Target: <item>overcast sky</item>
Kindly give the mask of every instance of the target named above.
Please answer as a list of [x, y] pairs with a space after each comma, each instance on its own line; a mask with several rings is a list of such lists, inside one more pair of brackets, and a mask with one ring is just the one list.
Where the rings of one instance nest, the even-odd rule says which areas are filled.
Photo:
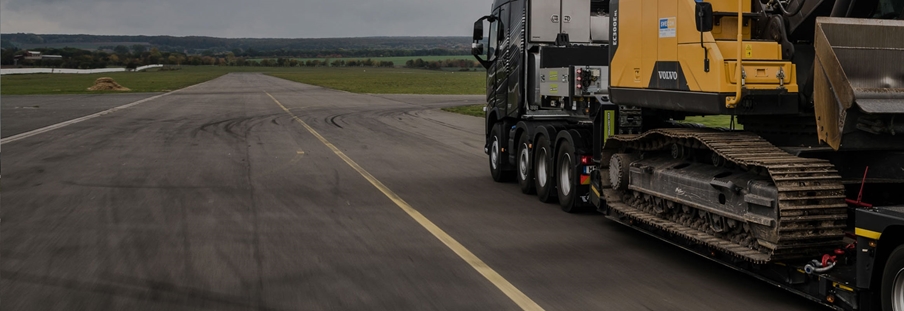
[[299, 0], [0, 0], [0, 32], [11, 33], [124, 35], [164, 35], [185, 36], [194, 35], [219, 37], [284, 38], [355, 37], [366, 36], [469, 36], [474, 20], [488, 13], [492, 0], [331, 0], [323, 1]]

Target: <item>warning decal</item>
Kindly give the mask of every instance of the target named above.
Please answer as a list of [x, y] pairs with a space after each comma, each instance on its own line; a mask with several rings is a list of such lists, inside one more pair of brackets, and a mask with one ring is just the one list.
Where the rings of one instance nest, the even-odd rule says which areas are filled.
[[659, 38], [671, 38], [676, 37], [676, 17], [670, 17], [666, 18], [659, 18]]

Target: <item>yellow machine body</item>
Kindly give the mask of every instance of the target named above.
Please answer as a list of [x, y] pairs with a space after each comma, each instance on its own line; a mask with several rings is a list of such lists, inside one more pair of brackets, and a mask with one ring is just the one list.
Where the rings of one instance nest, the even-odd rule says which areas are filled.
[[[618, 2], [617, 23], [612, 29], [617, 32], [617, 41], [613, 42], [610, 85], [615, 88], [652, 89], [728, 94], [736, 91], [738, 82], [742, 83], [743, 90], [779, 90], [785, 93], [798, 93], [795, 65], [789, 60], [783, 60], [781, 46], [776, 41], [750, 40], [751, 26], [748, 16], [738, 23], [738, 9], [749, 16], [751, 1], [744, 1], [739, 9], [737, 0], [712, 0], [714, 19], [712, 31], [701, 33], [696, 30], [695, 0], [635, 0]], [[741, 67], [744, 74], [739, 82], [736, 74], [738, 49], [742, 50]], [[738, 44], [737, 35], [739, 23], [744, 39]], [[709, 61], [708, 72], [705, 63], [706, 57]]]

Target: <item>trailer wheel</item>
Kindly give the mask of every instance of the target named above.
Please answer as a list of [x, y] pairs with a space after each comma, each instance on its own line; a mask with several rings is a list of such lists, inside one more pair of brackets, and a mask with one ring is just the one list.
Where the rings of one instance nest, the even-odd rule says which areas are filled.
[[542, 135], [537, 141], [535, 148], [534, 160], [535, 186], [539, 200], [546, 203], [550, 203], [556, 199], [555, 181], [554, 176], [553, 152], [550, 145], [549, 139]]
[[579, 210], [576, 206], [575, 193], [577, 192], [575, 180], [575, 167], [576, 165], [574, 148], [569, 141], [564, 141], [558, 149], [557, 161], [556, 162], [558, 168], [556, 176], [557, 184], [557, 192], [560, 204], [564, 212], [574, 213]]
[[881, 303], [883, 311], [904, 311], [904, 245], [897, 247], [891, 254], [885, 266], [883, 273], [881, 291]]
[[489, 160], [491, 175], [494, 181], [499, 182], [504, 182], [511, 179], [512, 172], [503, 170], [503, 162], [506, 156], [506, 155], [502, 150], [504, 142], [502, 139], [502, 134], [501, 123], [494, 125], [491, 132], [491, 142], [489, 156]]
[[518, 155], [517, 162], [517, 173], [516, 175], [522, 192], [526, 194], [531, 194], [535, 192], [535, 187], [534, 174], [528, 135], [524, 132], [519, 139], [517, 151]]

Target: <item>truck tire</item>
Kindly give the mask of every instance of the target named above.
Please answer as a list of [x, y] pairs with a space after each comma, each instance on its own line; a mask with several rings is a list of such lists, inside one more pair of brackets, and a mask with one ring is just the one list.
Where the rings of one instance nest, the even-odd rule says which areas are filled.
[[520, 186], [521, 191], [526, 194], [533, 194], [535, 191], [535, 186], [532, 156], [529, 140], [527, 133], [523, 133], [519, 139], [517, 153], [516, 176]]
[[897, 247], [890, 255], [884, 269], [881, 286], [881, 305], [883, 311], [904, 311], [904, 245]]
[[554, 175], [555, 166], [553, 160], [554, 155], [548, 137], [541, 136], [535, 145], [534, 161], [535, 185], [537, 195], [540, 201], [547, 203], [553, 202], [556, 198], [555, 182]]
[[489, 163], [492, 177], [495, 182], [505, 182], [510, 180], [514, 172], [504, 170], [504, 162], [508, 155], [502, 151], [504, 147], [505, 143], [502, 139], [502, 123], [496, 123], [491, 130], [491, 137], [489, 153]]
[[577, 187], [575, 170], [576, 164], [574, 148], [568, 140], [562, 142], [558, 149], [556, 160], [556, 187], [560, 205], [563, 211], [571, 213], [578, 212], [579, 210], [576, 198]]

